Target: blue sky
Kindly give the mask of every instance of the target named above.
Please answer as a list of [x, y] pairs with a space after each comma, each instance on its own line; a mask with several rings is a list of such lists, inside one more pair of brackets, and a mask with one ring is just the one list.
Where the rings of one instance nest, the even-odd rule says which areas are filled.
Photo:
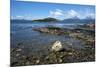
[[62, 19], [60, 20], [70, 18], [77, 17], [81, 19], [83, 19], [87, 17], [95, 18], [95, 6], [91, 5], [80, 5], [68, 4], [64, 4], [50, 3], [35, 2], [29, 2], [19, 1], [11, 0], [11, 19], [26, 19], [31, 20], [44, 18], [49, 17], [57, 18], [58, 19]]

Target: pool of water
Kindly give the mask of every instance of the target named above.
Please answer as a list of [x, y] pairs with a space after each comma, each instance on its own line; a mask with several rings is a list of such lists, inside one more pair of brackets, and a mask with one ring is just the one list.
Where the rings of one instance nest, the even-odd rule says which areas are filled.
[[18, 44], [21, 43], [21, 47], [23, 47], [23, 54], [29, 55], [30, 54], [36, 54], [40, 52], [38, 51], [46, 51], [45, 54], [49, 48], [50, 49], [53, 43], [54, 42], [58, 40], [62, 42], [63, 46], [67, 49], [73, 48], [78, 49], [83, 49], [84, 45], [81, 41], [68, 36], [63, 35], [61, 36], [53, 35], [42, 33], [41, 33], [37, 31], [32, 30], [33, 28], [37, 28], [51, 26], [59, 27], [64, 28], [74, 28], [78, 25], [80, 25], [83, 23], [57, 23], [43, 22], [39, 22], [25, 21], [26, 22], [18, 21], [11, 21], [11, 34], [10, 32], [11, 36], [11, 48], [13, 48], [17, 47]]

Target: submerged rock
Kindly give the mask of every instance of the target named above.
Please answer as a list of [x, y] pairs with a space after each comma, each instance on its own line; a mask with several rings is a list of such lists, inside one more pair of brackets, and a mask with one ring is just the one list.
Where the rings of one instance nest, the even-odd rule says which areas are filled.
[[60, 51], [64, 48], [63, 47], [60, 41], [56, 41], [56, 43], [55, 41], [52, 47], [52, 51], [57, 51], [55, 52]]
[[15, 51], [19, 52], [23, 50], [22, 49], [18, 49]]

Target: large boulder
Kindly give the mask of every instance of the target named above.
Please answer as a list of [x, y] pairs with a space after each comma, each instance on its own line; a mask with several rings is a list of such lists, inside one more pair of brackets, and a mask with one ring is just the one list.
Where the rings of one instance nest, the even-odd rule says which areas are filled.
[[55, 52], [60, 51], [64, 48], [63, 47], [60, 41], [56, 41], [56, 43], [55, 41], [52, 47], [52, 51], [57, 51]]

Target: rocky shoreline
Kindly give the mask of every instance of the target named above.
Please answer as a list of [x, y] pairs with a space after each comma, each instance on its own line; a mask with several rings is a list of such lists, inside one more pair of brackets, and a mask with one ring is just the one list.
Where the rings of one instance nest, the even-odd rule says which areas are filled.
[[[48, 54], [41, 55], [39, 56], [31, 55], [27, 56], [22, 54], [23, 50], [23, 47], [19, 45], [21, 45], [22, 44], [18, 44], [18, 47], [11, 49], [11, 66], [19, 66], [30, 65], [51, 64], [65, 63], [69, 63], [84, 62], [95, 61], [95, 31], [94, 31], [90, 29], [94, 29], [94, 25], [89, 25], [91, 26], [87, 25], [89, 26], [87, 27], [80, 26], [80, 28], [74, 29], [64, 29], [57, 27], [51, 27], [37, 28], [32, 30], [37, 31], [38, 31], [38, 32], [47, 34], [52, 35], [56, 35], [60, 36], [65, 35], [75, 38], [84, 42], [85, 46], [85, 49], [79, 49], [81, 50], [73, 49], [74, 48], [68, 49], [64, 48], [61, 41], [57, 41], [53, 43], [51, 49], [48, 49]], [[19, 60], [21, 61], [16, 61], [16, 59]]]
[[88, 62], [95, 61], [95, 48], [94, 50], [93, 46], [89, 47], [86, 47], [86, 49], [79, 51], [74, 49], [68, 50], [55, 51], [51, 51], [47, 54], [49, 55], [42, 55], [39, 57], [37, 57], [33, 55], [28, 56], [22, 55], [19, 53], [23, 50], [19, 48], [14, 51], [14, 54], [12, 53], [14, 55], [16, 55], [11, 58], [15, 59], [14, 58], [20, 59], [20, 61], [13, 62], [12, 61], [11, 66], [17, 66], [32, 65], [36, 65], [40, 64], [38, 65], [43, 64], [52, 64], [65, 63], [69, 63], [84, 62]]

